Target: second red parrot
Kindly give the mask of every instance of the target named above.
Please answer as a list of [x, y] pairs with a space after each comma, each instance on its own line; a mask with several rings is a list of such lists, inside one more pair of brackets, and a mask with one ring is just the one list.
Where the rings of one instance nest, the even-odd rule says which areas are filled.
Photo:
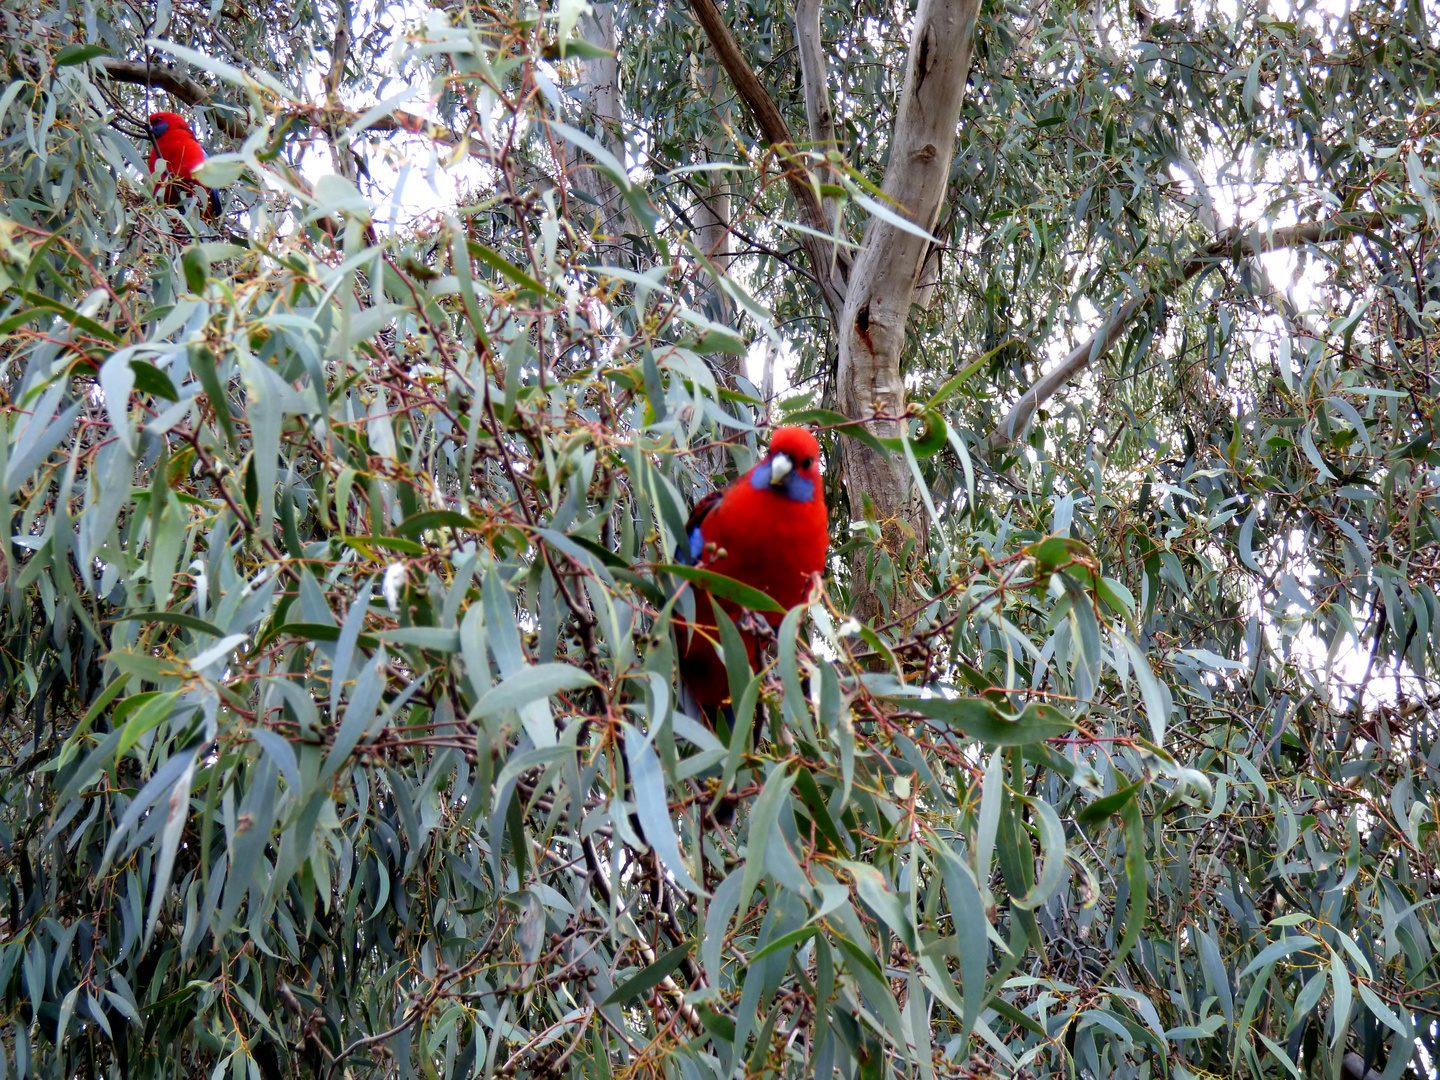
[[203, 194], [207, 202], [206, 209], [209, 214], [218, 216], [223, 211], [223, 203], [219, 193], [202, 185], [194, 179], [194, 172], [207, 158], [184, 116], [171, 112], [159, 112], [149, 116], [149, 127], [153, 143], [149, 158], [149, 168], [153, 174], [160, 159], [165, 161], [167, 176], [157, 188], [157, 193], [167, 205], [179, 205], [187, 195]]

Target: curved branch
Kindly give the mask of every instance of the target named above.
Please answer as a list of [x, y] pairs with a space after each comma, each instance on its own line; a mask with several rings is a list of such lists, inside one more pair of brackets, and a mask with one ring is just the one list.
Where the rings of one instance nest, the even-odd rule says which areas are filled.
[[[1177, 197], [1175, 201], [1190, 208], [1209, 236], [1216, 237], [1223, 235], [1229, 226], [1223, 224], [1208, 185], [1198, 166], [1177, 143], [1172, 142], [1162, 163], [1181, 170], [1194, 188], [1194, 198]], [[1295, 305], [1288, 290], [1276, 287], [1260, 257], [1249, 257], [1245, 262], [1253, 283], [1251, 293], [1256, 299], [1270, 303], [1280, 314], [1291, 334], [1297, 338], [1312, 342], [1318, 339], [1318, 335]], [[1132, 0], [1132, 14], [1141, 1]]]
[[1373, 213], [1354, 221], [1312, 223], [1276, 229], [1259, 236], [1253, 230], [1244, 234], [1233, 228], [1223, 237], [1194, 253], [1182, 264], [1180, 276], [1167, 288], [1156, 290], [1147, 296], [1134, 298], [1121, 305], [1091, 337], [1074, 349], [1021, 395], [1004, 420], [996, 427], [987, 440], [986, 447], [991, 452], [1006, 448], [1025, 430], [1037, 408], [1106, 353], [1122, 335], [1132, 319], [1153, 297], [1167, 295], [1218, 262], [1250, 258], [1268, 252], [1343, 239], [1355, 233], [1373, 230], [1383, 223], [1383, 214]]
[[[166, 65], [101, 57], [95, 61], [100, 70], [113, 81], [137, 85], [158, 87], [192, 108], [211, 103], [211, 93], [204, 85], [179, 73], [175, 68]], [[226, 136], [242, 140], [248, 132], [246, 125], [240, 118], [227, 112], [219, 112], [214, 120]]]

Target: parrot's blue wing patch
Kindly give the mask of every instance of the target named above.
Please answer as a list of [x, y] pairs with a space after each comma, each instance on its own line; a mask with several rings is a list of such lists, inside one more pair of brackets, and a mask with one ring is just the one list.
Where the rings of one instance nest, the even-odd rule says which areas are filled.
[[687, 565], [697, 565], [703, 555], [705, 542], [702, 531], [702, 522], [719, 503], [723, 496], [723, 492], [717, 491], [707, 495], [698, 502], [693, 509], [686, 524], [686, 536], [677, 549], [676, 556], [677, 560]]

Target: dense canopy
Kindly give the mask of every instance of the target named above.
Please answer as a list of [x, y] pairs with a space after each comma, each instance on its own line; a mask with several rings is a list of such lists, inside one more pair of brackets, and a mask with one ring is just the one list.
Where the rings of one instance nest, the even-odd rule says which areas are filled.
[[[1440, 204], [1440, 13], [1431, 2], [909, 2], [469, 3], [16, 0], [0, 11], [0, 474], [9, 524], [0, 607], [0, 1077], [487, 1078], [1385, 1077], [1432, 1075], [1440, 1013], [1440, 680]], [[832, 535], [829, 572], [814, 603], [790, 609], [757, 672], [729, 621], [719, 626], [732, 702], [713, 728], [679, 707], [674, 622], [694, 617], [696, 588], [756, 606], [764, 599], [676, 561], [690, 505], [749, 468], [778, 424], [806, 425], [821, 438]], [[211, 153], [196, 179], [224, 194], [218, 217], [146, 169], [154, 111], [182, 113]]]

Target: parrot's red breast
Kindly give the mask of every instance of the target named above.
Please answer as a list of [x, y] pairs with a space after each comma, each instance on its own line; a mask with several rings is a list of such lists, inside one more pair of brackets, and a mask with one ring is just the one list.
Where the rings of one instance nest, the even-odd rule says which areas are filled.
[[149, 168], [153, 174], [159, 161], [163, 159], [166, 166], [167, 179], [161, 185], [160, 195], [167, 205], [179, 205], [187, 195], [205, 192], [211, 213], [219, 213], [222, 208], [219, 194], [194, 180], [194, 172], [206, 159], [206, 155], [184, 117], [174, 112], [158, 112], [149, 117], [150, 133], [154, 141], [149, 157]]
[[[818, 575], [823, 574], [829, 541], [828, 518], [820, 472], [820, 448], [814, 436], [804, 429], [789, 427], [775, 430], [766, 455], [747, 474], [721, 492], [713, 493], [697, 504], [686, 527], [689, 563], [731, 577], [770, 595], [785, 610], [805, 601]], [[680, 673], [697, 704], [712, 716], [729, 696], [728, 676], [713, 643], [718, 637], [711, 604], [718, 602], [730, 618], [737, 619], [741, 611], [729, 601], [714, 601], [707, 592], [697, 592], [696, 626], [680, 625]], [[742, 630], [750, 664], [755, 666], [761, 646], [758, 634]], [[769, 611], [763, 615], [773, 627], [779, 627], [784, 615]]]

